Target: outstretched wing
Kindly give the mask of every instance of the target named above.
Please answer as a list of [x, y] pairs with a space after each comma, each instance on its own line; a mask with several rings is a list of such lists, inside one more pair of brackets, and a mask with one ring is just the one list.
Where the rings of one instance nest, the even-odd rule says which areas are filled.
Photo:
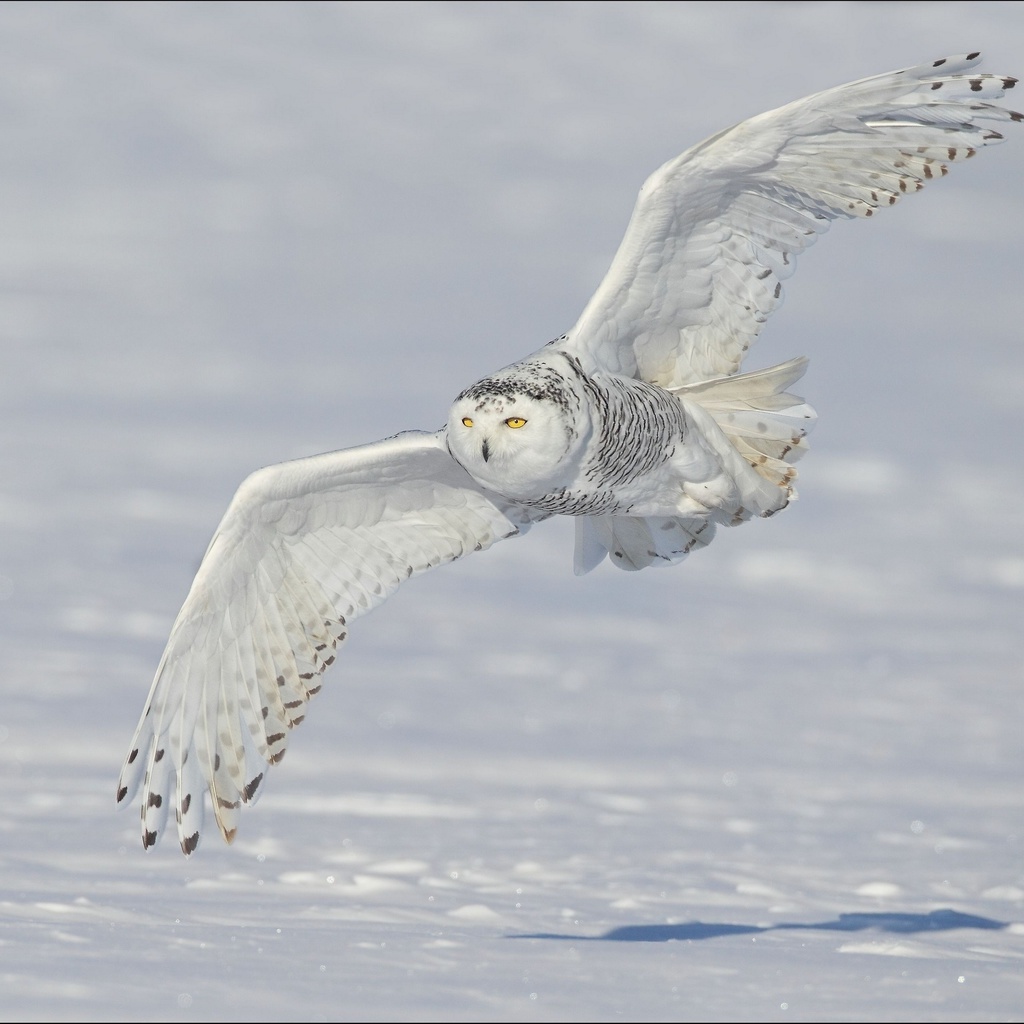
[[580, 358], [587, 369], [604, 369], [672, 387], [735, 373], [768, 316], [781, 303], [782, 281], [793, 272], [795, 258], [838, 218], [866, 217], [947, 172], [948, 165], [1003, 137], [990, 123], [1022, 120], [1022, 115], [991, 103], [1017, 82], [1014, 78], [968, 71], [981, 61], [978, 53], [948, 58], [834, 88], [749, 119], [704, 141], [658, 169], [644, 184], [623, 240], [606, 277], [570, 333], [556, 344]]
[[235, 834], [240, 806], [255, 797], [267, 766], [284, 756], [289, 730], [304, 718], [306, 702], [320, 689], [320, 677], [346, 637], [350, 621], [381, 603], [407, 578], [521, 532], [530, 526], [529, 516], [512, 503], [481, 489], [449, 455], [443, 433], [407, 432], [377, 443], [273, 466], [253, 474], [241, 485], [217, 530], [174, 625], [118, 785], [118, 802], [131, 799], [141, 785], [143, 844], [155, 844], [173, 801], [181, 847], [187, 855], [197, 846], [202, 822], [205, 789], [209, 790], [220, 831], [229, 842]]

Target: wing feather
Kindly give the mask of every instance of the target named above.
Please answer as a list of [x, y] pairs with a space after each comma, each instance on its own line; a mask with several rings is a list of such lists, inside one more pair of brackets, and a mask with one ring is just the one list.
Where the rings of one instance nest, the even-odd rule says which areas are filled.
[[526, 530], [532, 517], [511, 502], [481, 489], [449, 455], [443, 433], [410, 432], [370, 445], [263, 469], [242, 484], [215, 534], [171, 633], [118, 785], [118, 801], [130, 800], [141, 786], [143, 840], [147, 847], [158, 840], [174, 798], [179, 840], [186, 854], [197, 848], [202, 822], [203, 789], [208, 789], [220, 831], [229, 842], [236, 832], [241, 806], [255, 798], [268, 766], [283, 757], [289, 731], [304, 718], [306, 702], [320, 689], [319, 679], [347, 637], [349, 621], [382, 603], [405, 579]]
[[573, 329], [557, 343], [589, 369], [627, 374], [670, 388], [735, 373], [766, 319], [782, 301], [782, 281], [793, 272], [795, 259], [837, 218], [867, 217], [946, 173], [950, 164], [1004, 138], [992, 123], [1021, 121], [1022, 115], [993, 103], [1017, 83], [1012, 77], [975, 72], [981, 55], [970, 53], [840, 86], [751, 118], [696, 145], [655, 172], [643, 186], [623, 241], [605, 278]]

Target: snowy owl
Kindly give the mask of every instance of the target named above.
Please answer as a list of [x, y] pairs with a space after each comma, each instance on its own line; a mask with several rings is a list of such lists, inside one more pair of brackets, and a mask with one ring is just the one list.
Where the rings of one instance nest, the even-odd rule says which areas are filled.
[[355, 619], [384, 601], [407, 578], [524, 532], [534, 523], [557, 514], [576, 517], [575, 571], [584, 574], [606, 557], [625, 570], [673, 564], [710, 542], [717, 528], [776, 513], [794, 497], [794, 463], [803, 453], [813, 410], [788, 391], [806, 369], [804, 358], [740, 375], [742, 359], [780, 298], [797, 256], [838, 218], [867, 217], [946, 173], [949, 165], [1004, 137], [993, 126], [1023, 117], [995, 103], [1017, 80], [973, 70], [981, 58], [975, 52], [839, 86], [752, 118], [698, 143], [647, 179], [607, 275], [573, 328], [532, 355], [466, 388], [453, 402], [446, 425], [436, 432], [408, 431], [375, 443], [261, 469], [242, 482], [210, 544], [168, 640], [116, 791], [119, 803], [141, 791], [143, 845], [156, 843], [172, 806], [182, 851], [190, 855], [199, 843], [206, 789], [224, 839], [235, 837], [241, 805], [256, 798], [268, 765], [278, 762]]

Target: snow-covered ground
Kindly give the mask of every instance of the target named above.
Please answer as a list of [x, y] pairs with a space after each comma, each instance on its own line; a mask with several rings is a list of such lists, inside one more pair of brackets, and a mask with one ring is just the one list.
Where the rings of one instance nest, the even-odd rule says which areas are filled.
[[813, 362], [801, 389], [821, 414], [801, 476], [801, 501], [778, 517], [730, 532], [675, 570], [571, 575], [571, 529], [561, 522], [413, 582], [358, 627], [232, 848], [211, 834], [188, 861], [172, 840], [144, 854], [135, 813], [114, 810], [114, 783], [164, 641], [212, 530], [238, 482], [256, 466], [439, 424], [458, 389], [570, 326], [612, 257], [642, 179], [662, 161], [726, 124], [831, 84], [980, 47], [989, 70], [1024, 75], [1022, 3], [16, 4], [0, 6], [0, 741], [0, 1017], [6, 1020], [1024, 1020], [1024, 680], [1022, 132], [881, 218], [837, 227], [806, 257], [750, 361], [756, 367], [805, 353]]

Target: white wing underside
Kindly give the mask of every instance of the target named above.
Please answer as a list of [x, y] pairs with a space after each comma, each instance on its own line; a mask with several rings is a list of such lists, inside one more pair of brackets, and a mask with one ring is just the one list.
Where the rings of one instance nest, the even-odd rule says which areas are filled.
[[290, 729], [304, 718], [306, 701], [320, 689], [320, 674], [331, 664], [352, 620], [383, 602], [406, 579], [525, 530], [531, 521], [517, 506], [481, 489], [447, 453], [442, 433], [409, 432], [377, 443], [270, 467], [252, 475], [239, 489], [214, 537], [171, 634], [118, 786], [118, 801], [131, 799], [141, 784], [143, 844], [152, 846], [165, 824], [172, 792], [180, 842], [186, 854], [195, 849], [201, 829], [205, 790], [209, 789], [222, 835], [233, 839], [240, 805], [254, 800], [267, 765], [281, 760]]
[[869, 216], [946, 173], [949, 165], [1004, 137], [987, 122], [1021, 121], [1021, 115], [990, 103], [1016, 82], [1013, 78], [969, 72], [981, 59], [971, 53], [833, 88], [752, 118], [695, 146], [657, 170], [643, 186], [622, 243], [603, 282], [568, 335], [555, 344], [579, 357], [587, 370], [604, 369], [672, 388], [735, 373], [766, 319], [782, 301], [782, 281], [793, 273], [795, 260], [835, 219]]

